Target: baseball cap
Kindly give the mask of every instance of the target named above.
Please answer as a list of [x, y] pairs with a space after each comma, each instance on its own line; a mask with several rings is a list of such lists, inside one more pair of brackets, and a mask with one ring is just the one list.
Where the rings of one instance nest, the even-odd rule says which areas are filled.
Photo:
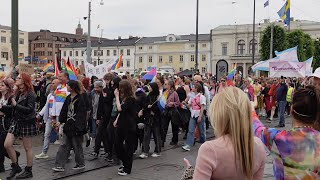
[[318, 68], [317, 68], [313, 74], [310, 76], [320, 78], [320, 67]]

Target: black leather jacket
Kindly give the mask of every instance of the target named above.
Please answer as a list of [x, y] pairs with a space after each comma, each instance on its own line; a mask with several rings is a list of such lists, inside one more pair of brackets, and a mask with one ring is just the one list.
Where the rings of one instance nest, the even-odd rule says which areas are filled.
[[22, 95], [20, 96], [21, 93], [18, 94], [15, 99], [17, 103], [17, 104], [15, 107], [11, 105], [6, 106], [2, 107], [6, 109], [11, 109], [11, 110], [13, 113], [13, 120], [19, 123], [24, 124], [35, 124], [36, 122], [36, 114], [35, 109], [36, 97], [35, 93], [31, 90], [24, 95]]
[[7, 131], [9, 128], [11, 123], [12, 117], [12, 108], [5, 108], [8, 107], [10, 104], [11, 106], [12, 97], [9, 97], [7, 105], [3, 106], [0, 110], [3, 114], [4, 112], [4, 116], [0, 117], [1, 122], [0, 131], [2, 133], [7, 133]]

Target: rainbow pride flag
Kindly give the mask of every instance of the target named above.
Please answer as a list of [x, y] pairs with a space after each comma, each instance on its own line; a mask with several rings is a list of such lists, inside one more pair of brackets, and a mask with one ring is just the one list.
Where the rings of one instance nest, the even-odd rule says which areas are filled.
[[122, 64], [123, 60], [122, 55], [122, 53], [118, 59], [117, 59], [113, 65], [112, 64], [111, 70], [116, 70], [120, 68]]
[[237, 64], [235, 63], [233, 68], [229, 73], [227, 76], [227, 80], [233, 80], [234, 77], [236, 73], [236, 68]]
[[48, 64], [44, 66], [42, 70], [45, 72], [48, 72], [49, 70], [52, 71], [55, 69], [54, 66], [50, 63], [48, 63]]
[[21, 61], [19, 60], [23, 60], [23, 56], [18, 56], [18, 60]]
[[75, 73], [67, 62], [65, 62], [65, 66], [67, 71], [69, 75], [69, 79], [72, 80], [77, 80], [77, 77]]
[[169, 91], [168, 90], [164, 92], [160, 98], [158, 102], [158, 106], [161, 112], [164, 110], [167, 103], [167, 100], [169, 96]]
[[62, 87], [63, 88], [62, 86], [61, 89], [57, 89], [55, 92], [55, 98], [56, 102], [64, 102], [67, 96], [66, 92], [65, 91], [61, 91]]

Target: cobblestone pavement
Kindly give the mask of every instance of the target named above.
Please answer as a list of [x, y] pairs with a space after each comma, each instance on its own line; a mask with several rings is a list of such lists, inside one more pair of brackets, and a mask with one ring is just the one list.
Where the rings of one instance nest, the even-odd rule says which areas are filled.
[[[106, 161], [101, 157], [96, 160], [89, 160], [91, 159], [89, 155], [93, 150], [92, 145], [88, 148], [84, 148], [86, 163], [86, 169], [81, 171], [75, 171], [71, 169], [74, 165], [74, 155], [73, 158], [66, 166], [66, 171], [63, 173], [54, 173], [51, 169], [54, 165], [55, 155], [58, 149], [59, 145], [51, 145], [49, 151], [49, 159], [45, 160], [34, 160], [33, 173], [35, 174], [33, 179], [40, 180], [58, 179], [81, 180], [86, 180], [91, 178], [98, 179], [103, 179], [130, 180], [128, 179], [137, 180], [175, 180], [180, 178], [184, 170], [183, 158], [186, 157], [196, 159], [197, 151], [200, 146], [201, 145], [197, 143], [190, 152], [185, 152], [180, 148], [184, 141], [181, 139], [178, 146], [171, 146], [167, 144], [170, 142], [171, 135], [169, 135], [166, 145], [160, 158], [154, 158], [150, 157], [144, 160], [138, 159], [134, 160], [132, 174], [124, 177], [117, 176], [117, 167], [110, 167]], [[272, 157], [268, 155], [268, 159], [265, 168], [264, 179], [270, 180], [273, 179], [272, 164]], [[33, 140], [33, 150], [34, 155], [39, 154], [42, 148], [42, 137], [40, 135]], [[4, 173], [0, 173], [0, 179], [4, 179], [9, 172], [10, 161], [7, 158], [5, 164], [7, 171]], [[19, 161], [23, 168], [26, 164], [25, 153], [23, 153]], [[277, 125], [278, 119], [277, 119], [272, 123], [267, 123], [263, 120], [261, 121], [271, 128]], [[286, 128], [282, 129], [287, 129], [291, 128], [291, 122], [290, 118], [286, 118]], [[17, 145], [16, 148], [21, 152], [23, 152], [22, 145]], [[210, 131], [207, 136], [212, 138], [212, 131]], [[183, 137], [182, 133], [179, 137]], [[22, 142], [18, 141], [16, 142], [20, 143]], [[137, 153], [139, 155], [139, 149]]]

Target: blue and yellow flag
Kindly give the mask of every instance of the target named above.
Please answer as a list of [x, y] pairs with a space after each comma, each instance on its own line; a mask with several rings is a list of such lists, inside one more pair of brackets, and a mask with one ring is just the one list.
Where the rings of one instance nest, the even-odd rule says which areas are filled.
[[282, 20], [283, 20], [285, 24], [289, 26], [290, 24], [290, 8], [291, 4], [290, 0], [287, 0], [283, 7], [278, 11], [278, 14]]

